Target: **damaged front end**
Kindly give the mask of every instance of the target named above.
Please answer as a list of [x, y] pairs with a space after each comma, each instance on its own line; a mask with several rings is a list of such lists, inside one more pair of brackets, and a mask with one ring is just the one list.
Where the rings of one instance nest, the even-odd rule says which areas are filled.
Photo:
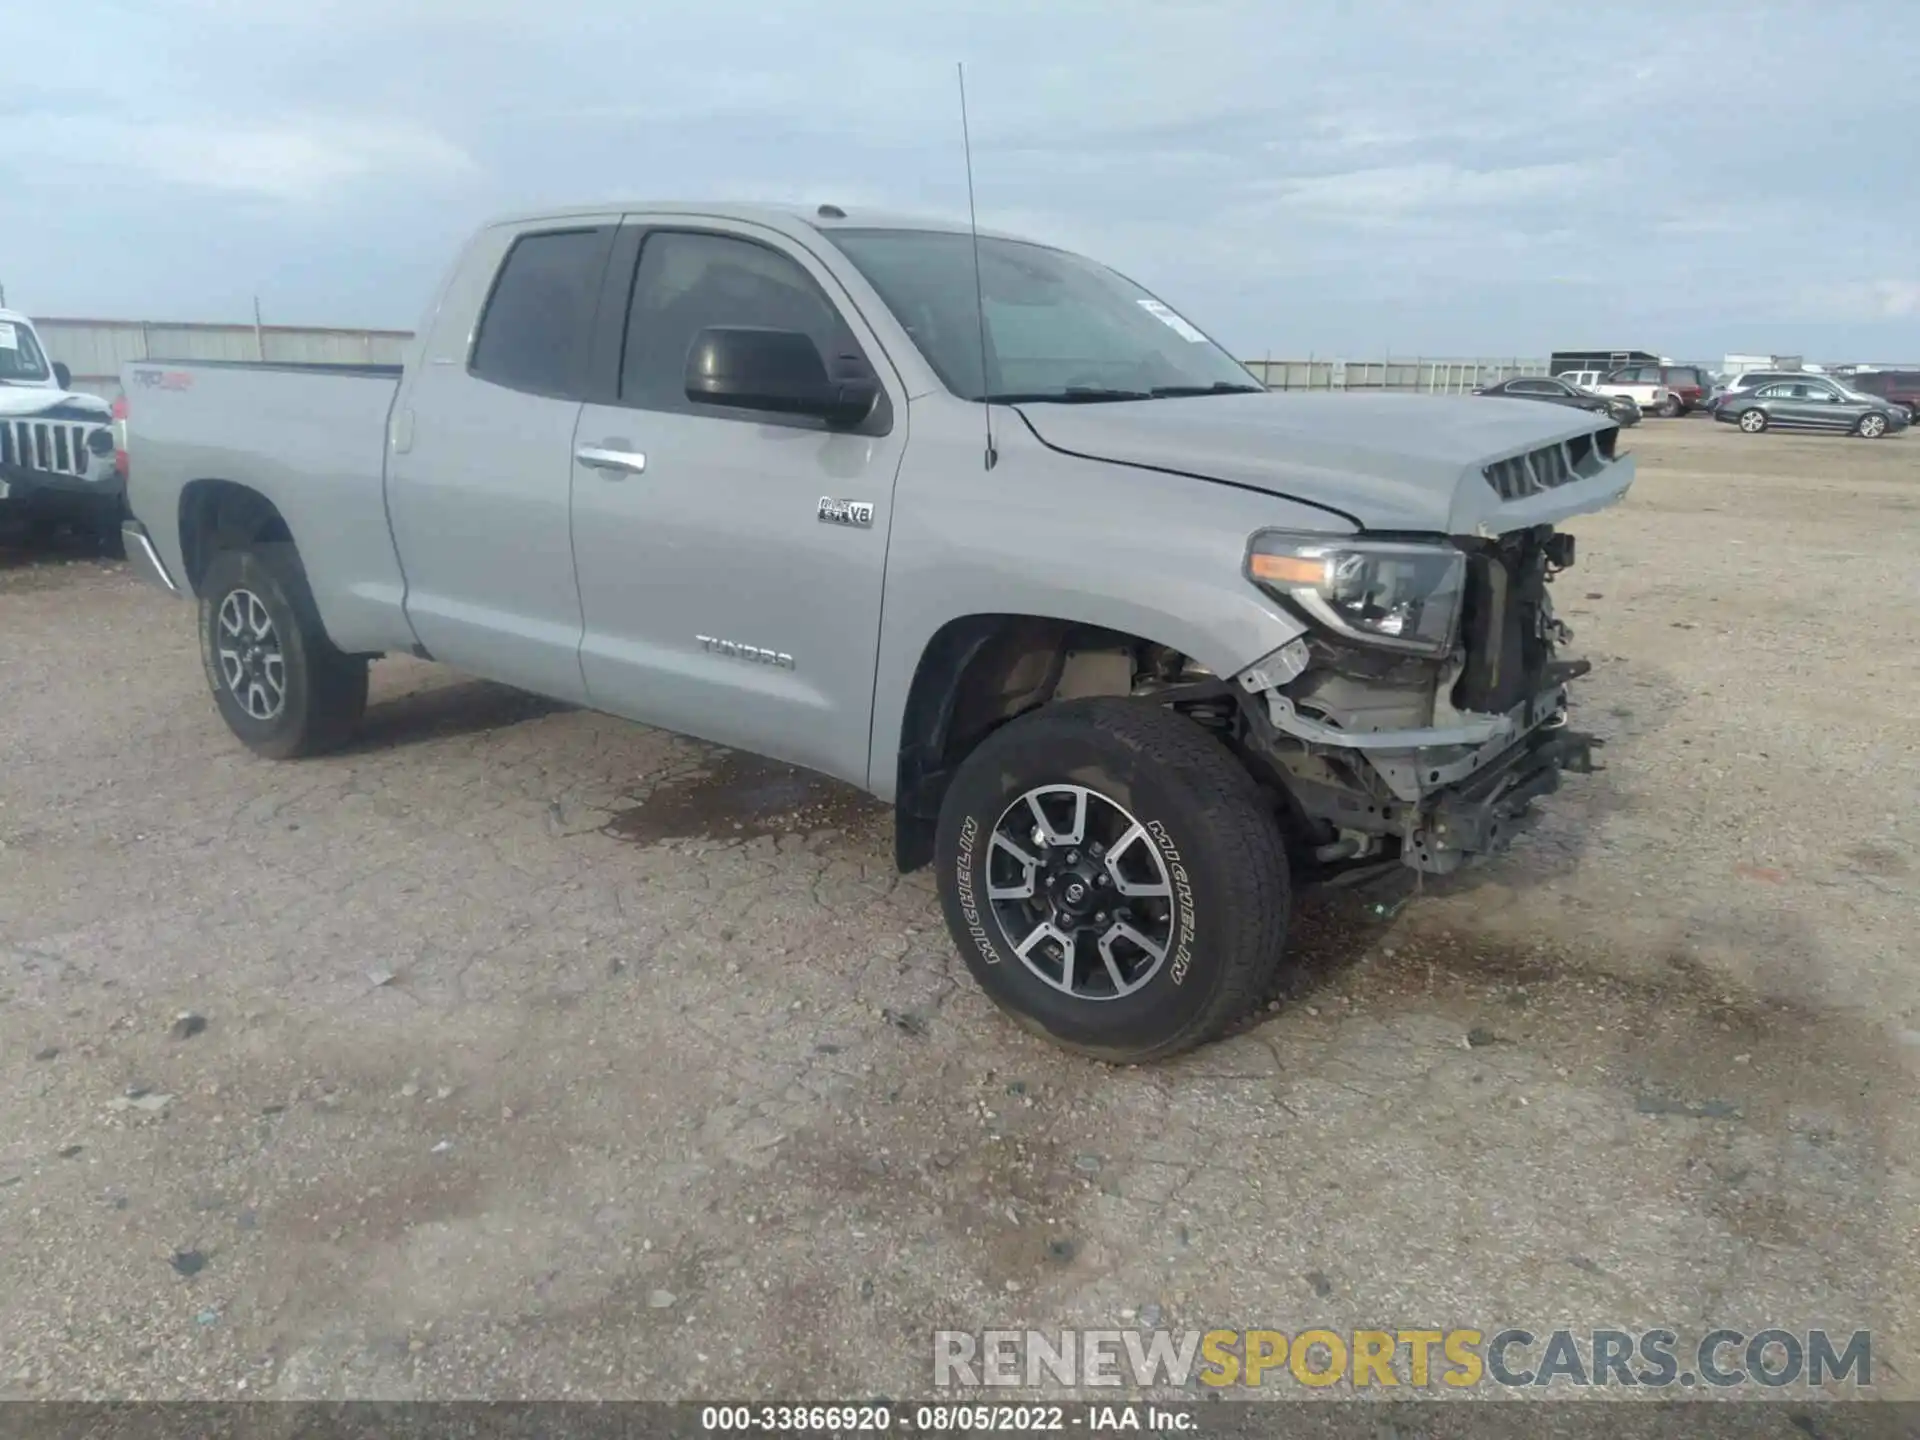
[[1255, 537], [1248, 577], [1288, 603], [1304, 622], [1301, 634], [1235, 677], [1247, 749], [1289, 798], [1297, 859], [1328, 877], [1401, 863], [1417, 872], [1444, 875], [1502, 850], [1533, 820], [1532, 801], [1557, 789], [1563, 770], [1590, 771], [1596, 739], [1568, 728], [1569, 684], [1590, 666], [1559, 655], [1572, 633], [1554, 614], [1548, 585], [1574, 558], [1574, 538], [1542, 523], [1494, 537], [1435, 541], [1342, 540], [1271, 534]]

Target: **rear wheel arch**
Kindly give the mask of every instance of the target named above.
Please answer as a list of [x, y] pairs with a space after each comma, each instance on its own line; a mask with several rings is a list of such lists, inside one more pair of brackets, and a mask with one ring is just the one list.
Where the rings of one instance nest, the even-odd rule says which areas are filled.
[[1058, 618], [1026, 614], [992, 613], [958, 617], [938, 629], [922, 650], [904, 708], [896, 766], [895, 811], [895, 860], [902, 873], [920, 868], [932, 861], [940, 807], [955, 769], [978, 744], [1007, 721], [1060, 699], [1130, 695], [1142, 669], [1171, 678], [1195, 665], [1182, 651], [1147, 637]]
[[222, 550], [241, 550], [253, 545], [294, 542], [291, 531], [277, 506], [262, 493], [245, 484], [221, 479], [198, 479], [185, 486], [180, 495], [178, 519], [182, 560], [188, 589], [197, 595], [214, 556]]

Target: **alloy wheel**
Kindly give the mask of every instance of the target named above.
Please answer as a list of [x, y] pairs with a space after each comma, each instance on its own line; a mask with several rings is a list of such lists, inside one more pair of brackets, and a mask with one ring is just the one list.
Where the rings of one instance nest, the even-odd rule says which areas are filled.
[[224, 598], [218, 612], [216, 649], [222, 677], [231, 693], [250, 717], [261, 722], [278, 717], [286, 702], [286, 666], [280, 640], [264, 601], [247, 589], [234, 589]]
[[1061, 783], [1039, 786], [1019, 796], [1003, 811], [992, 832], [987, 867], [989, 907], [1008, 946], [1030, 972], [1049, 986], [1077, 999], [1106, 1002], [1136, 993], [1158, 973], [1172, 947], [1176, 922], [1172, 881], [1159, 847], [1139, 820], [1112, 798], [1085, 786]]

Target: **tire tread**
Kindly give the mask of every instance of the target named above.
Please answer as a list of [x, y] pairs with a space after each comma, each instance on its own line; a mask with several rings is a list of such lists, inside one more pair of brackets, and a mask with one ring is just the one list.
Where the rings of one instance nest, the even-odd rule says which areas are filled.
[[1254, 778], [1224, 745], [1195, 722], [1162, 706], [1141, 700], [1103, 697], [1060, 702], [1001, 728], [983, 742], [969, 759], [991, 764], [1000, 753], [1025, 749], [1049, 729], [1092, 727], [1160, 769], [1193, 796], [1203, 824], [1220, 839], [1231, 871], [1223, 888], [1241, 899], [1225, 916], [1210, 917], [1221, 938], [1208, 944], [1221, 955], [1221, 975], [1205, 1005], [1174, 1033], [1149, 1046], [1120, 1048], [1083, 1044], [1057, 1036], [1030, 1017], [1009, 1011], [1024, 1025], [1058, 1044], [1109, 1063], [1130, 1064], [1161, 1060], [1214, 1040], [1253, 1009], [1264, 997], [1282, 957], [1290, 915], [1291, 889], [1287, 858], [1272, 810]]
[[273, 759], [294, 759], [321, 755], [342, 747], [352, 736], [365, 710], [369, 678], [366, 658], [342, 653], [326, 634], [295, 546], [290, 542], [269, 542], [215, 553], [202, 586], [203, 604], [208, 604], [231, 583], [222, 576], [229, 565], [243, 572], [248, 561], [260, 568], [280, 590], [298, 625], [300, 649], [306, 663], [304, 713], [285, 732], [266, 743], [240, 736], [252, 749]]

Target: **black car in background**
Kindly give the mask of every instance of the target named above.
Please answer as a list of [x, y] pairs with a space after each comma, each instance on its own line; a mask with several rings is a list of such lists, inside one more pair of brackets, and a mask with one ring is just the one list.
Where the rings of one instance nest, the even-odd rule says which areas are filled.
[[1557, 378], [1533, 376], [1513, 378], [1474, 389], [1475, 395], [1543, 401], [1608, 415], [1623, 427], [1636, 425], [1642, 417], [1638, 405], [1629, 397], [1608, 397]]
[[1772, 428], [1814, 430], [1855, 434], [1872, 440], [1905, 429], [1910, 421], [1906, 408], [1893, 402], [1852, 390], [1817, 375], [1804, 375], [1791, 379], [1782, 379], [1723, 395], [1711, 410], [1715, 420], [1736, 425], [1748, 434], [1758, 434]]

